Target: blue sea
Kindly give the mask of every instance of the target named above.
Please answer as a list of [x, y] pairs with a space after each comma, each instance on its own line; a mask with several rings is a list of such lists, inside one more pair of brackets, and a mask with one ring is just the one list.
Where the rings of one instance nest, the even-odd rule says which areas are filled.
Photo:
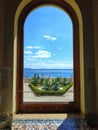
[[35, 75], [33, 74], [37, 74], [40, 78], [43, 73], [45, 78], [50, 78], [48, 77], [52, 78], [53, 76], [53, 78], [57, 77], [68, 78], [72, 78], [73, 76], [73, 69], [29, 69], [25, 68], [24, 71], [24, 78], [31, 78]]

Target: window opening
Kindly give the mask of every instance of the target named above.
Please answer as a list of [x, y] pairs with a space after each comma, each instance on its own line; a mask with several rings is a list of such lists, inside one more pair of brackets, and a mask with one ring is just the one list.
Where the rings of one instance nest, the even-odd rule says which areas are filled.
[[74, 102], [74, 77], [73, 46], [73, 27], [71, 19], [69, 15], [64, 11], [58, 8], [50, 6], [45, 6], [34, 10], [30, 12], [26, 18], [24, 25], [23, 39], [24, 43], [24, 62], [23, 66], [24, 70], [23, 79], [23, 102], [70, 102]]

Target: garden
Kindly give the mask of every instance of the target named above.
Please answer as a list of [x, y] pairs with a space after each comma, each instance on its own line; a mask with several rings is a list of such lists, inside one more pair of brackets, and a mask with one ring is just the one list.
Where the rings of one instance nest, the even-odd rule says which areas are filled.
[[65, 78], [58, 78], [60, 77], [54, 78], [46, 78], [42, 77], [42, 78], [33, 77], [31, 82], [29, 84], [30, 87], [36, 95], [45, 95], [50, 96], [48, 95], [54, 96], [55, 95], [59, 96], [64, 94], [72, 87], [73, 83], [72, 81], [69, 81]]

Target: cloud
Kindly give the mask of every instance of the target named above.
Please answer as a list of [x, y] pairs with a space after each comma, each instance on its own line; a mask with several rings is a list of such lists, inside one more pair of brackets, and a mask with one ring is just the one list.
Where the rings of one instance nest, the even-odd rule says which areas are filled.
[[33, 62], [27, 64], [30, 65], [28, 67], [33, 68], [31, 67], [32, 65], [34, 70], [35, 69], [42, 69], [40, 68], [49, 69], [72, 69], [73, 67], [74, 66], [70, 63], [71, 64], [66, 63], [66, 64], [61, 63], [57, 63], [51, 64], [53, 63], [49, 64], [51, 63], [41, 62], [37, 62], [33, 61], [35, 62], [31, 61]]
[[31, 58], [27, 59], [30, 60], [28, 62], [28, 66], [26, 63], [25, 65], [26, 67], [31, 68], [32, 68], [31, 65], [32, 67], [33, 65], [33, 69], [42, 69], [40, 68], [49, 69], [72, 69], [73, 68], [73, 64], [72, 61], [45, 61], [39, 60], [37, 61]]
[[[39, 50], [33, 55], [31, 55], [25, 56], [26, 59], [31, 60], [39, 58], [47, 58], [51, 57], [51, 52], [44, 50]], [[28, 51], [24, 53], [27, 54], [32, 54], [30, 52], [32, 51]]]
[[51, 57], [51, 52], [44, 50], [40, 50], [36, 52], [34, 58], [47, 58]]
[[32, 49], [34, 47], [30, 46], [25, 47], [28, 49]]
[[44, 66], [41, 68], [45, 67], [44, 68], [57, 69], [63, 69], [68, 68], [66, 69], [70, 68], [73, 68], [73, 64], [72, 61], [67, 61], [69, 60], [63, 61], [65, 60], [61, 61], [63, 60], [55, 60], [57, 61], [54, 60], [52, 61], [44, 61], [44, 65], [43, 63]]
[[28, 46], [25, 48], [30, 49], [42, 49], [42, 47], [40, 46]]
[[24, 54], [32, 54], [32, 51], [24, 51]]
[[48, 40], [54, 41], [57, 40], [57, 39], [58, 38], [54, 37], [48, 35], [44, 35], [43, 37]]
[[51, 68], [60, 68], [58, 69], [62, 68], [60, 69], [68, 68], [72, 68], [72, 64], [70, 63], [53, 63], [55, 64], [51, 64], [50, 67]]

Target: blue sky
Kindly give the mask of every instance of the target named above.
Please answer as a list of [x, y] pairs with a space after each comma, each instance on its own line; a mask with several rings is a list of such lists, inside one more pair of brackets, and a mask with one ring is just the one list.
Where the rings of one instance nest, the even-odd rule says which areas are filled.
[[46, 7], [41, 7], [36, 9], [31, 12], [30, 13], [27, 17], [24, 24], [24, 68], [29, 68], [38, 69], [42, 68], [53, 69], [68, 69], [73, 68], [73, 28], [71, 20], [67, 13], [60, 9], [55, 7], [49, 6], [44, 6]]

